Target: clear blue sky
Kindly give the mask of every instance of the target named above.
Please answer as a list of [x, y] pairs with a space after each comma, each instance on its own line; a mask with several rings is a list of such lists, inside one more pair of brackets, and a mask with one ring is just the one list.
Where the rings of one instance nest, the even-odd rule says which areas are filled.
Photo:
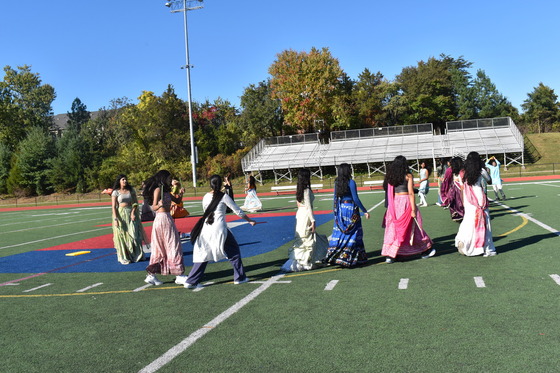
[[[268, 78], [269, 67], [282, 50], [308, 51], [313, 47], [328, 47], [345, 72], [354, 79], [366, 68], [373, 72], [379, 71], [391, 81], [405, 67], [443, 53], [456, 58], [460, 56], [474, 63], [471, 73], [483, 69], [503, 94], [518, 108], [540, 81], [560, 93], [560, 1], [476, 0], [467, 1], [439, 0], [376, 1], [372, 0], [339, 1], [323, 0], [278, 1], [264, 0], [233, 1], [229, 0], [205, 0], [203, 9], [188, 12], [189, 42], [193, 100], [200, 101], [223, 98], [238, 106], [244, 88]], [[171, 83], [181, 98], [187, 99], [185, 70], [179, 68], [185, 64], [185, 57], [182, 13], [170, 14], [164, 0], [117, 1], [113, 0], [80, 1], [3, 0], [0, 6], [0, 65], [14, 67], [27, 64], [56, 90], [57, 98], [53, 104], [55, 114], [70, 112], [72, 101], [78, 96], [91, 112], [108, 105], [113, 98], [127, 97], [135, 103], [144, 89], [160, 95]]]

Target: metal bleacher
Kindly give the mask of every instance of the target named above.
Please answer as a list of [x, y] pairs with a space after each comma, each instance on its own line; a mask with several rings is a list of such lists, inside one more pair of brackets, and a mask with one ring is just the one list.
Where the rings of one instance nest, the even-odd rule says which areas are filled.
[[507, 117], [447, 122], [445, 135], [434, 135], [432, 123], [331, 132], [329, 144], [322, 144], [318, 134], [304, 134], [269, 138], [261, 140], [242, 160], [242, 168], [245, 173], [253, 173], [259, 180], [263, 171], [274, 171], [276, 184], [281, 179], [292, 180], [292, 170], [305, 167], [310, 169], [314, 175], [322, 178], [322, 167], [348, 163], [353, 166], [360, 164], [367, 165], [369, 175], [376, 172], [385, 173], [386, 162], [390, 162], [399, 154], [412, 161], [412, 168], [416, 168], [421, 160], [455, 156], [465, 156], [471, 151], [477, 151], [482, 155], [503, 154], [506, 165], [513, 163], [523, 164], [523, 137], [511, 119]]

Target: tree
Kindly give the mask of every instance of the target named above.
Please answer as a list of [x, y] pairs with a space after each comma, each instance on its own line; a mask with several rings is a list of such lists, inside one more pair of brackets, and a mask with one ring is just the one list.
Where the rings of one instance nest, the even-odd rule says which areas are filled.
[[513, 106], [497, 89], [483, 70], [478, 70], [476, 78], [472, 84], [472, 88], [476, 111], [475, 118], [487, 118], [511, 116], [517, 116], [517, 110]]
[[385, 107], [391, 97], [389, 87], [390, 83], [386, 80], [381, 72], [373, 74], [366, 68], [359, 76], [353, 87], [352, 97], [355, 103], [358, 117], [358, 122], [363, 126], [371, 127], [386, 126], [390, 124], [389, 115]]
[[48, 179], [48, 172], [50, 165], [50, 160], [54, 154], [54, 149], [53, 138], [44, 128], [36, 127], [32, 127], [28, 132], [27, 137], [20, 142], [14, 157], [14, 165], [11, 169], [8, 179], [8, 192], [18, 195], [40, 195], [45, 194], [51, 191], [50, 185]]
[[284, 134], [282, 110], [279, 99], [272, 99], [272, 91], [269, 79], [258, 83], [258, 85], [251, 85], [245, 89], [240, 101], [242, 111], [239, 120], [239, 124], [242, 130], [243, 136], [242, 135], [244, 146], [254, 146], [261, 138], [279, 136]]
[[329, 124], [332, 123], [334, 99], [342, 88], [344, 75], [337, 59], [333, 58], [328, 48], [318, 49], [312, 48], [310, 52], [297, 52], [293, 50], [286, 50], [277, 55], [277, 58], [269, 68], [269, 72], [272, 77], [271, 81], [272, 97], [281, 101], [285, 121], [297, 131], [306, 132], [314, 131], [315, 120], [323, 120], [329, 131]]
[[432, 57], [426, 62], [420, 61], [416, 67], [405, 67], [396, 79], [402, 98], [397, 101], [407, 106], [403, 116], [404, 124], [432, 123], [441, 129], [445, 126], [445, 121], [454, 120], [458, 117], [457, 97], [458, 93], [457, 86], [458, 82], [465, 81], [461, 76], [468, 76], [467, 68], [472, 64], [461, 57], [457, 59], [441, 54], [440, 59]]
[[0, 140], [9, 146], [13, 150], [19, 142], [25, 138], [29, 130], [34, 127], [38, 127], [47, 130], [51, 129], [53, 125], [52, 103], [56, 96], [54, 88], [46, 84], [42, 84], [39, 74], [31, 72], [31, 66], [26, 65], [18, 67], [19, 71], [8, 66], [4, 68], [5, 77], [0, 83]]
[[558, 97], [555, 93], [554, 90], [540, 82], [538, 86], [530, 93], [528, 93], [528, 97], [522, 105], [522, 109], [525, 111], [523, 115], [524, 120], [529, 126], [531, 130], [535, 130], [539, 133], [544, 133], [552, 130], [554, 124], [560, 122], [560, 105], [558, 101]]
[[68, 120], [67, 124], [69, 129], [75, 129], [79, 133], [81, 132], [82, 126], [90, 120], [91, 116], [90, 112], [87, 111], [87, 107], [79, 98], [75, 98], [72, 104], [70, 113], [68, 111]]
[[0, 193], [7, 193], [8, 189], [7, 188], [7, 181], [9, 174], [10, 168], [10, 164], [12, 153], [9, 148], [6, 144], [0, 142]]
[[91, 166], [94, 159], [93, 154], [90, 153], [86, 142], [78, 131], [76, 127], [73, 126], [64, 132], [63, 136], [57, 139], [56, 144], [56, 154], [49, 162], [48, 178], [50, 183], [56, 192], [77, 192], [82, 193], [87, 190], [87, 185], [85, 175], [85, 169]]

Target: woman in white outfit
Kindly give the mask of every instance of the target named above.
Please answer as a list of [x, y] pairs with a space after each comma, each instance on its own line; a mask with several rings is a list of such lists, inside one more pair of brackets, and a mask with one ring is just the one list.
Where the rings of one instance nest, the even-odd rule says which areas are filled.
[[428, 206], [426, 199], [426, 195], [428, 194], [429, 190], [429, 179], [430, 173], [428, 169], [426, 167], [426, 163], [421, 161], [419, 173], [420, 179], [420, 183], [418, 193], [419, 199], [420, 197], [420, 202], [419, 206], [424, 207]]
[[256, 222], [248, 217], [235, 203], [230, 196], [222, 192], [222, 178], [218, 175], [213, 175], [210, 179], [211, 191], [204, 196], [202, 201], [204, 213], [191, 232], [191, 241], [193, 245], [193, 266], [184, 287], [189, 288], [194, 288], [198, 287], [203, 276], [208, 262], [217, 262], [227, 258], [232, 265], [234, 272], [234, 285], [248, 282], [241, 258], [239, 246], [233, 235], [227, 226], [225, 219], [226, 211], [228, 207], [236, 214], [254, 226]]
[[282, 266], [282, 270], [286, 272], [294, 272], [311, 269], [319, 263], [325, 258], [328, 247], [328, 241], [326, 236], [316, 234], [315, 230], [316, 226], [313, 211], [313, 202], [315, 198], [310, 186], [310, 171], [307, 169], [301, 169], [298, 173], [298, 181], [296, 193], [297, 207], [296, 220], [295, 241], [289, 253], [289, 260]]
[[489, 180], [487, 172], [482, 172], [484, 165], [478, 152], [470, 152], [464, 164], [465, 173], [463, 183], [463, 194], [464, 216], [455, 239], [455, 245], [460, 253], [467, 256], [472, 256], [481, 255], [487, 257], [496, 255], [496, 250], [493, 243], [488, 204], [488, 200], [485, 191], [486, 184]]

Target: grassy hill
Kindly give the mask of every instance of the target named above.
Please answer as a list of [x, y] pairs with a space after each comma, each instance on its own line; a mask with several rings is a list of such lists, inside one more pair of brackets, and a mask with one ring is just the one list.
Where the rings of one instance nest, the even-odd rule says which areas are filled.
[[560, 142], [560, 133], [547, 133], [543, 134], [532, 134], [526, 135], [533, 144], [540, 154], [542, 158], [537, 161], [536, 164], [553, 163], [560, 162], [560, 148], [558, 145]]

